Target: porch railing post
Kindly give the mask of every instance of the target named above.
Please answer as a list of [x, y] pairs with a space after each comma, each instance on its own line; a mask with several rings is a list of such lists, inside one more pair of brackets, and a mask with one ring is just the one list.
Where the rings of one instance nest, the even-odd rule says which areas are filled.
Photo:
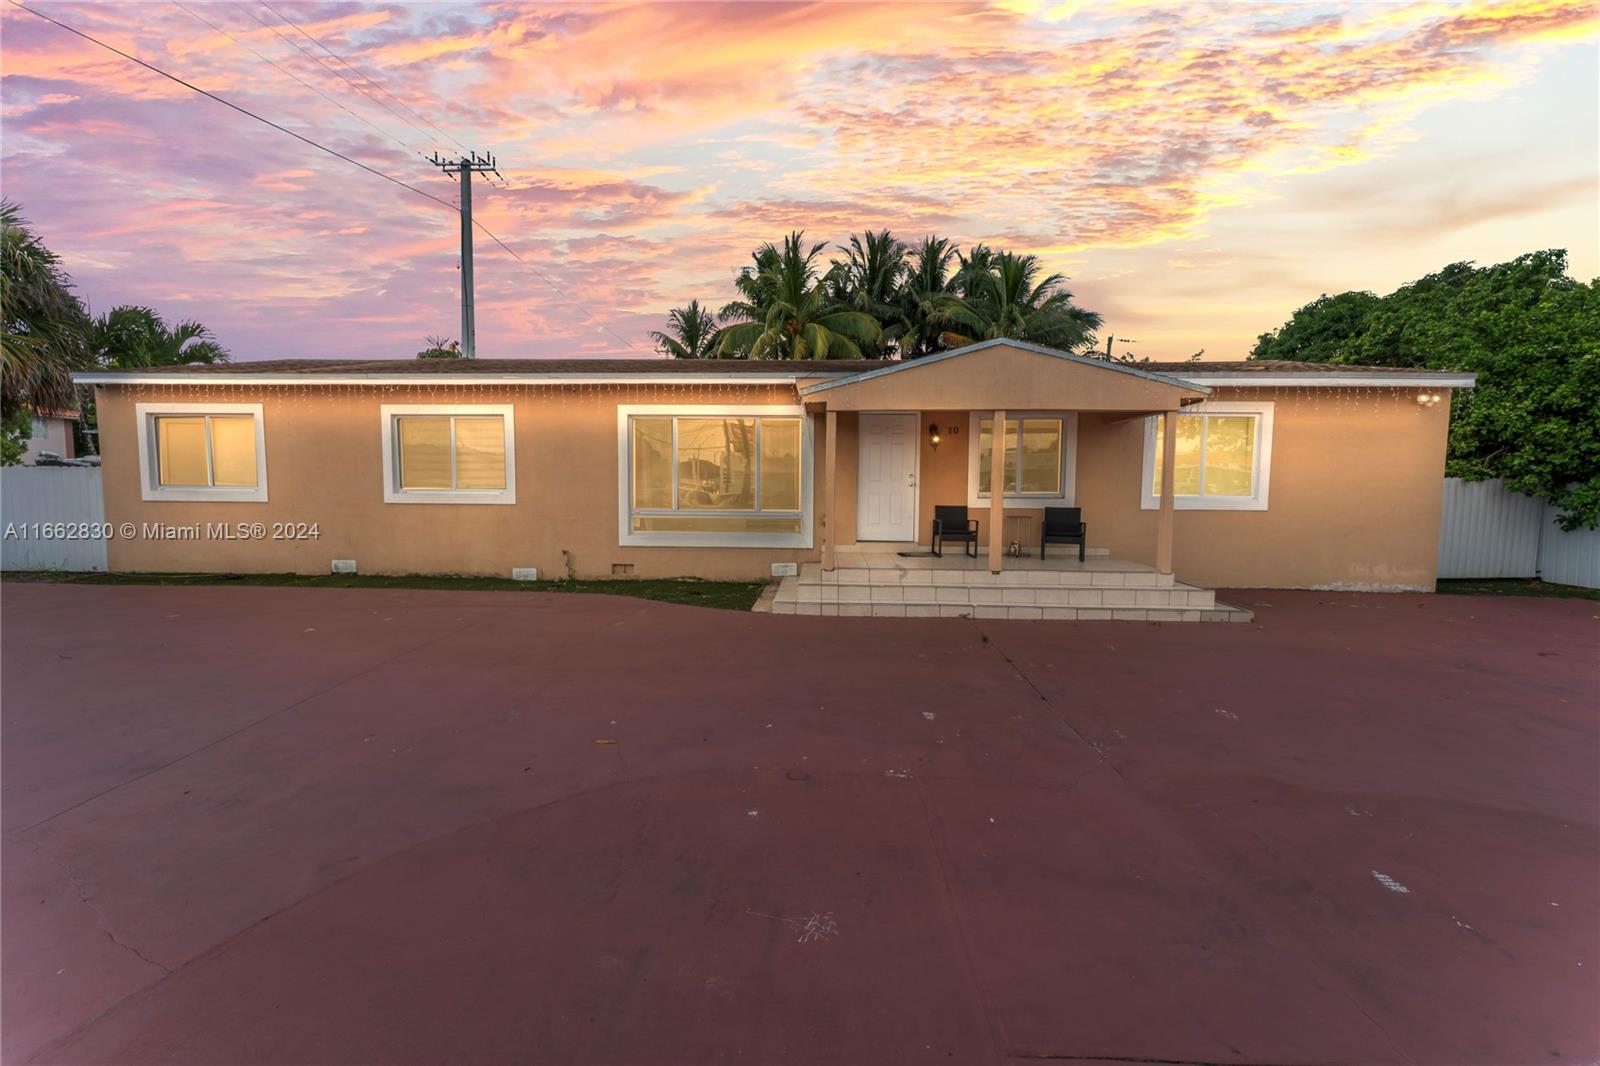
[[822, 567], [825, 571], [835, 570], [835, 556], [837, 533], [837, 457], [838, 451], [837, 412], [829, 408], [825, 414], [825, 441], [822, 532], [823, 536]]
[[1004, 472], [1005, 430], [1006, 411], [994, 410], [992, 417], [991, 451], [990, 460], [991, 484], [991, 504], [988, 537], [989, 567], [992, 573], [999, 574], [1003, 570], [1004, 547], [1004, 512], [1005, 490]]
[[1177, 411], [1167, 411], [1162, 419], [1163, 431], [1161, 445], [1162, 462], [1155, 567], [1157, 572], [1166, 575], [1173, 574], [1173, 563], [1176, 429]]

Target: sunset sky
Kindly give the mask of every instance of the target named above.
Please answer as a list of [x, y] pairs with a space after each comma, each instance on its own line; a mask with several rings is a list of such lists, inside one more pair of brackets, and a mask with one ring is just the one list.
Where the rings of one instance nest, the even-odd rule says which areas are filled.
[[[542, 275], [480, 237], [476, 256], [480, 356], [644, 355], [666, 309], [695, 297], [720, 307], [753, 247], [796, 228], [830, 242], [870, 227], [912, 239], [929, 232], [1036, 253], [1141, 357], [1242, 358], [1258, 335], [1320, 292], [1384, 291], [1458, 259], [1494, 262], [1537, 248], [1568, 247], [1577, 277], [1600, 275], [1600, 6], [1593, 2], [1290, 4], [663, 4], [67, 3], [27, 0], [31, 6], [390, 175], [451, 201], [457, 189], [421, 157], [468, 147], [496, 152], [507, 187], [475, 186], [477, 215]], [[459, 334], [456, 215], [7, 5], [3, 20], [3, 189], [60, 255], [95, 312], [131, 302], [207, 323], [237, 358], [411, 357], [427, 334]]]

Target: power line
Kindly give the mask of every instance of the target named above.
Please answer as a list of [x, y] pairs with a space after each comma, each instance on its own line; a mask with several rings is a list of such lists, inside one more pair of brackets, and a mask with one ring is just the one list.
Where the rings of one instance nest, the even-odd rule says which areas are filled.
[[265, 124], [329, 155], [336, 157], [384, 180], [424, 197], [455, 211], [454, 205], [434, 195], [315, 141], [209, 91], [149, 63], [95, 37], [15, 0], [8, 0], [12, 5], [92, 43], [116, 54], [160, 76], [209, 98], [235, 111]]
[[259, 0], [261, 5], [318, 47], [324, 52], [358, 75], [369, 84], [418, 118], [464, 151], [470, 151], [463, 144], [419, 112], [398, 98], [380, 83], [355, 66], [341, 55], [332, 51], [321, 41], [284, 15], [265, 0]]
[[265, 28], [296, 49], [305, 57], [315, 63], [325, 71], [335, 76], [423, 136], [425, 140], [432, 137], [427, 131], [373, 95], [336, 68], [332, 67], [319, 57], [308, 51], [304, 46], [258, 15], [246, 5], [235, 0], [235, 5]]
[[[6, 0], [12, 5], [152, 72], [274, 129], [318, 150], [348, 163], [364, 171], [458, 213], [456, 205], [318, 142], [116, 47], [90, 34], [15, 0]], [[553, 291], [569, 301], [600, 329], [609, 334], [630, 350], [637, 350], [633, 344], [602, 321], [480, 222], [474, 219], [472, 224], [487, 236]]]
[[240, 47], [245, 49], [261, 60], [316, 94], [341, 109], [408, 152], [418, 151], [417, 147], [402, 140], [303, 79], [293, 72], [234, 36], [225, 29], [217, 25], [177, 0], [172, 0], [174, 5]]

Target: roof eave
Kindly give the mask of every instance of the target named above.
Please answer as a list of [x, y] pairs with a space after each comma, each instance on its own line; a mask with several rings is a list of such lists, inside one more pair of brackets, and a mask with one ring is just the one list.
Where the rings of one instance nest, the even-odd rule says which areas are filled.
[[241, 373], [211, 374], [101, 372], [73, 374], [73, 381], [79, 385], [191, 384], [302, 384], [328, 385], [347, 384], [466, 385], [490, 383], [509, 384], [644, 384], [661, 382], [715, 384], [770, 383], [793, 383], [806, 375], [792, 373], [719, 375], [623, 374], [432, 374], [310, 373], [292, 372], [255, 374]]
[[1173, 376], [1142, 370], [1130, 365], [1065, 352], [1029, 342], [1009, 339], [994, 339], [973, 344], [913, 360], [901, 361], [889, 366], [842, 377], [838, 380], [825, 382], [799, 389], [801, 395], [806, 396], [896, 373], [900, 373], [998, 346], [1007, 346], [1066, 361], [1131, 375], [1158, 383], [1208, 394], [1210, 388]]

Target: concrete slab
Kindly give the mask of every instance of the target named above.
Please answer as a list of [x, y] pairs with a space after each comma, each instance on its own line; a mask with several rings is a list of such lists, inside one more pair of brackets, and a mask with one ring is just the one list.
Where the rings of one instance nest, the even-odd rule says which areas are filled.
[[1113, 1060], [1431, 1062], [1582, 1061], [1600, 1056], [1597, 788], [1600, 611], [1583, 602], [1230, 591], [1257, 621], [1228, 627], [1086, 623], [1070, 630], [1014, 621], [754, 615], [573, 595], [7, 585], [0, 606], [4, 676], [4, 1020], [7, 1062], [833, 1062]]

